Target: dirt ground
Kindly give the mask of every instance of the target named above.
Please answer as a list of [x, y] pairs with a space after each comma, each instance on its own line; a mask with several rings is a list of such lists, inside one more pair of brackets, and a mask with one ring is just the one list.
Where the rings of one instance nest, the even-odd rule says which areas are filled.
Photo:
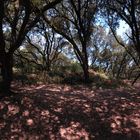
[[140, 89], [138, 84], [135, 89], [125, 89], [121, 88], [115, 89], [94, 89], [84, 86], [79, 86], [57, 85], [53, 84], [33, 86], [19, 86], [18, 84], [13, 86], [13, 89], [16, 95], [8, 97], [4, 97], [0, 99], [0, 140], [140, 140]]

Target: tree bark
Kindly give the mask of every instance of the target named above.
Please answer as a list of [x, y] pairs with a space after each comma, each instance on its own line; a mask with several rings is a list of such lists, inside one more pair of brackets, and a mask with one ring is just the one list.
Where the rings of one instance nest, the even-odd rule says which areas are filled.
[[5, 94], [10, 92], [10, 88], [13, 76], [13, 70], [12, 72], [13, 62], [13, 55], [11, 54], [4, 54], [6, 55], [2, 56], [2, 65], [1, 69], [2, 77], [2, 90]]
[[84, 81], [86, 85], [89, 81], [89, 75], [88, 66], [89, 65], [85, 64], [83, 65], [82, 66], [82, 67], [84, 75]]

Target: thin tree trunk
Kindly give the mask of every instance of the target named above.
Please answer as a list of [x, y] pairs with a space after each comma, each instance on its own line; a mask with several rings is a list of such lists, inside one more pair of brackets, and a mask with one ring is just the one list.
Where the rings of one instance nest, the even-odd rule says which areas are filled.
[[47, 65], [46, 66], [45, 70], [47, 70], [48, 74], [51, 70], [51, 64], [49, 62], [45, 64]]
[[123, 64], [125, 63], [125, 59], [127, 55], [128, 54], [125, 54], [120, 64], [119, 70], [117, 72], [116, 78], [119, 79], [120, 77], [121, 72], [123, 68]]
[[86, 85], [89, 81], [89, 75], [88, 66], [89, 65], [85, 64], [82, 66], [84, 75], [84, 81]]
[[139, 73], [132, 83], [132, 87], [140, 77], [140, 73]]

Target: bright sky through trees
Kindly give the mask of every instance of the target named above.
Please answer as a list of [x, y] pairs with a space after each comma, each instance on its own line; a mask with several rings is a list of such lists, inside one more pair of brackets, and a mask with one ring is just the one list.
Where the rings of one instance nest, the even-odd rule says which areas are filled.
[[124, 36], [125, 31], [129, 29], [129, 27], [124, 21], [120, 21], [120, 25], [118, 29], [117, 30], [117, 34], [121, 36]]

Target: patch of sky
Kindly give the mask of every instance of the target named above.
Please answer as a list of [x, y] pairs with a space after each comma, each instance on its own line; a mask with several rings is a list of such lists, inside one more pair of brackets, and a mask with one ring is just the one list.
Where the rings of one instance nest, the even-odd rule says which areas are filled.
[[121, 20], [119, 24], [119, 28], [117, 30], [117, 34], [123, 37], [127, 35], [125, 33], [129, 30], [129, 26], [123, 21]]
[[[127, 22], [120, 20], [119, 25], [119, 26], [116, 31], [117, 35], [121, 36], [122, 38], [126, 40], [127, 38], [128, 40], [127, 34], [126, 36], [126, 32], [128, 32], [129, 28], [128, 24], [125, 23]], [[105, 21], [105, 19], [99, 16], [98, 15], [96, 21], [95, 19], [95, 23], [97, 26], [101, 26], [104, 27], [107, 33], [109, 32], [109, 27], [107, 23], [107, 21]]]

